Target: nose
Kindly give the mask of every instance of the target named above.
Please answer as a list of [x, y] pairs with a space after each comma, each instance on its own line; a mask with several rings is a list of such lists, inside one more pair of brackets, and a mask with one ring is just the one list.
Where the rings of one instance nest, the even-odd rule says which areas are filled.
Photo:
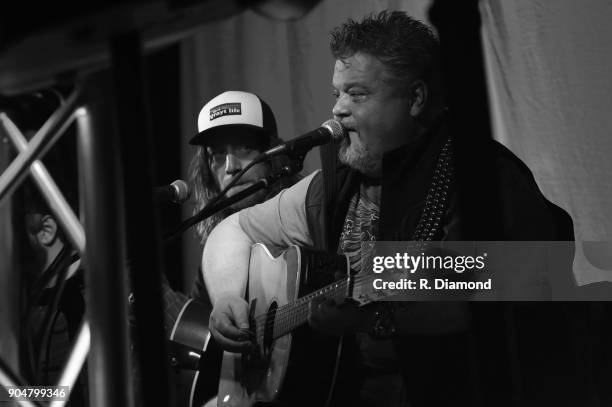
[[340, 95], [337, 99], [332, 109], [332, 113], [334, 117], [334, 120], [340, 121], [344, 118], [350, 116], [350, 110], [348, 106], [346, 95]]
[[231, 153], [227, 153], [226, 158], [225, 172], [229, 175], [233, 175], [237, 173], [242, 169], [242, 165], [240, 160], [233, 154]]

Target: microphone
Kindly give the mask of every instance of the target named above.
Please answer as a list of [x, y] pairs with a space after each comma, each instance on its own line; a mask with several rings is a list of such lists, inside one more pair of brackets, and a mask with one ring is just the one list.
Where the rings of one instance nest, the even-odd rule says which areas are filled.
[[266, 151], [261, 154], [262, 158], [268, 158], [279, 154], [298, 155], [304, 154], [314, 147], [333, 141], [340, 140], [344, 135], [344, 130], [340, 122], [333, 120], [329, 120], [320, 125], [322, 126], [301, 136], [285, 142]]
[[182, 180], [178, 179], [168, 185], [160, 186], [155, 188], [155, 192], [159, 202], [166, 203], [175, 203], [180, 204], [186, 201], [190, 196], [191, 192], [186, 182]]

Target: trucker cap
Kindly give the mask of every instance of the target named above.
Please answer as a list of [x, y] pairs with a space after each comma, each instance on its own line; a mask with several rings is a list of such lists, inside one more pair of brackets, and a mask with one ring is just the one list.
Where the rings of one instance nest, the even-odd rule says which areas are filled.
[[227, 91], [212, 99], [202, 107], [198, 117], [198, 129], [199, 133], [190, 140], [191, 145], [206, 145], [213, 136], [221, 134], [226, 131], [241, 127], [251, 133], [266, 136], [267, 140], [277, 137], [276, 123], [270, 107], [255, 94], [241, 91]]

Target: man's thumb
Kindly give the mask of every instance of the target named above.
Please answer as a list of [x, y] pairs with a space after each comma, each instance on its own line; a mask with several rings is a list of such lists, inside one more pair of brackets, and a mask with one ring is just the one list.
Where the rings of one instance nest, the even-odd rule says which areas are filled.
[[250, 326], [248, 318], [248, 308], [246, 302], [242, 301], [238, 302], [234, 302], [230, 303], [230, 307], [231, 307], [234, 318], [234, 322], [236, 326], [240, 329], [249, 329]]

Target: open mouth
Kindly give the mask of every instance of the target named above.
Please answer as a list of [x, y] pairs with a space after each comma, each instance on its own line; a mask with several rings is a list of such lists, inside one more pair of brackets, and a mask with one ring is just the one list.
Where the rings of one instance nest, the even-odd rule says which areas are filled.
[[349, 144], [354, 141], [354, 139], [358, 137], [358, 133], [356, 130], [349, 128], [347, 128], [345, 134], [345, 139], [348, 144]]

